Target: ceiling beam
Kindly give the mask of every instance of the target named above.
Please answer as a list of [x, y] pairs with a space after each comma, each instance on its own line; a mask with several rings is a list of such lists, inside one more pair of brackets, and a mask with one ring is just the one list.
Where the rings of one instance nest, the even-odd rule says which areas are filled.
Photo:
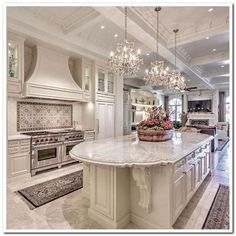
[[[178, 46], [184, 45], [187, 44], [204, 39], [207, 37], [212, 37], [229, 31], [229, 25], [227, 22], [224, 24], [220, 25], [213, 28], [207, 28], [204, 30], [198, 32], [194, 32], [186, 35], [179, 33], [178, 42]], [[174, 48], [175, 45], [174, 38], [171, 38], [168, 42], [168, 48]]]
[[208, 73], [203, 73], [203, 76], [206, 78], [212, 78], [222, 76], [227, 76], [229, 73], [229, 68], [225, 67], [224, 68], [220, 68], [213, 70], [206, 72]]
[[64, 31], [66, 35], [77, 35], [84, 30], [89, 27], [93, 26], [93, 25], [99, 23], [103, 18], [104, 17], [97, 12], [95, 11], [81, 21], [77, 22], [75, 25], [67, 30]]
[[192, 66], [202, 65], [216, 63], [214, 62], [219, 62], [227, 60], [229, 60], [229, 52], [227, 51], [223, 51], [225, 52], [221, 52], [205, 55], [206, 56], [196, 57], [191, 59], [190, 64]]

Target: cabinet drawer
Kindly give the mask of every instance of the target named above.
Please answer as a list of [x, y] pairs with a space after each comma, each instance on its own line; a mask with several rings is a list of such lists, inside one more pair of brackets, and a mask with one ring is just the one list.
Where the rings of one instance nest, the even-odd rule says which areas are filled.
[[20, 143], [20, 145], [30, 145], [30, 140], [21, 140]]
[[21, 146], [20, 149], [21, 152], [29, 152], [30, 150], [30, 146]]
[[181, 168], [183, 168], [183, 167], [185, 164], [185, 158], [181, 160], [174, 164], [174, 171], [176, 171]]
[[18, 147], [19, 145], [19, 141], [8, 141], [8, 147]]
[[201, 153], [202, 152], [202, 148], [199, 148], [195, 150], [195, 155], [197, 155]]
[[19, 152], [19, 147], [18, 146], [16, 147], [9, 147], [8, 150], [8, 154], [14, 154]]
[[194, 153], [189, 154], [186, 158], [186, 163], [190, 163], [194, 161], [195, 156]]

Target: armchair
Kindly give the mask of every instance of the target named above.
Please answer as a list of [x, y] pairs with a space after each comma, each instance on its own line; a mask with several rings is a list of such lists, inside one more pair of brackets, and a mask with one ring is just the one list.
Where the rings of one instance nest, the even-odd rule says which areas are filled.
[[216, 132], [218, 135], [218, 139], [219, 139], [223, 140], [228, 138], [229, 134], [229, 123], [227, 122], [219, 122], [216, 124], [216, 128], [217, 128]]

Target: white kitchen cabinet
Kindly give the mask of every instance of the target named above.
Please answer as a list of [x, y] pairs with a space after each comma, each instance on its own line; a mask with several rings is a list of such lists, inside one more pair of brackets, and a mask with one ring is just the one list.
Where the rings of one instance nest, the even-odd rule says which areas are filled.
[[92, 84], [94, 80], [94, 63], [90, 60], [85, 58], [81, 58], [79, 59], [75, 59], [71, 61], [73, 62], [72, 65], [71, 72], [75, 81], [83, 91], [84, 92], [83, 97], [84, 95], [83, 99], [85, 102], [89, 102], [91, 101], [92, 85]]
[[97, 126], [96, 130], [97, 138], [104, 138], [113, 137], [114, 135], [114, 105], [113, 103], [97, 102], [96, 105], [96, 126]]
[[30, 139], [25, 139], [8, 140], [8, 157], [7, 161], [8, 177], [13, 177], [18, 175], [30, 173]]
[[186, 197], [187, 201], [190, 200], [194, 192], [195, 188], [195, 178], [194, 180], [195, 175], [194, 171], [194, 167], [193, 165], [189, 165], [188, 167], [187, 165], [186, 174]]
[[95, 139], [95, 131], [91, 130], [87, 131], [85, 131], [84, 136], [85, 141], [94, 141]]
[[99, 101], [103, 101], [112, 102], [112, 99], [114, 102], [115, 88], [115, 84], [114, 75], [106, 69], [102, 67], [98, 66], [97, 68], [96, 85], [96, 100]]
[[8, 94], [11, 95], [21, 95], [22, 93], [23, 84], [24, 80], [24, 38], [15, 34], [11, 32], [8, 32], [7, 37], [7, 75], [8, 73], [7, 86]]
[[210, 164], [211, 158], [209, 150], [210, 150], [210, 143], [207, 143], [174, 164], [173, 175], [173, 182], [172, 189], [173, 193], [172, 197], [173, 211], [172, 209], [173, 220], [173, 224], [180, 214], [200, 185], [204, 180], [210, 171]]

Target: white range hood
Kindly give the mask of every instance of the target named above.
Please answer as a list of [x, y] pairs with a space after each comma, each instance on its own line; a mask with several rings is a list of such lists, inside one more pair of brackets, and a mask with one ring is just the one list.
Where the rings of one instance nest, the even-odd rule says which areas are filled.
[[77, 84], [74, 80], [70, 72], [68, 63], [69, 59], [69, 56], [51, 49], [46, 48], [42, 46], [38, 45], [37, 50], [36, 56], [33, 63], [31, 75], [24, 84], [24, 95], [28, 97], [36, 97], [54, 99], [68, 100], [77, 101], [83, 101], [83, 92], [81, 88]]

